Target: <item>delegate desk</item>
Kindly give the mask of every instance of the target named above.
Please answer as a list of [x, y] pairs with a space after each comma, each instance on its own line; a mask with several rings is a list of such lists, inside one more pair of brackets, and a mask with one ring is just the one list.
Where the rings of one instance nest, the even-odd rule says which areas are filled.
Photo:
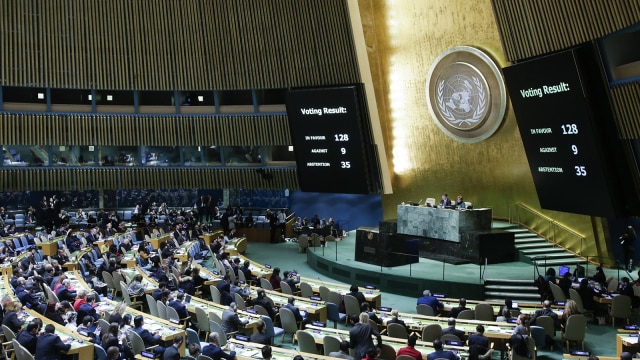
[[[503, 302], [493, 301], [489, 301], [471, 300], [467, 299], [466, 305], [468, 308], [473, 310], [476, 305], [480, 303], [487, 303], [491, 305], [494, 311], [494, 316], [498, 316], [500, 309], [504, 304]], [[531, 316], [534, 315], [535, 311], [543, 308], [542, 304], [538, 303], [524, 303], [520, 302], [517, 309], [520, 313]], [[457, 307], [459, 303], [459, 299], [449, 298], [440, 299], [444, 306], [441, 312], [442, 315], [446, 316], [450, 312], [452, 308]], [[562, 317], [564, 306], [552, 305], [552, 309], [558, 316]]]
[[219, 230], [217, 231], [209, 232], [199, 236], [199, 238], [203, 239], [204, 242], [207, 247], [210, 247], [211, 244], [215, 239], [224, 234], [223, 230]]
[[48, 256], [52, 256], [57, 254], [58, 246], [58, 241], [62, 241], [64, 243], [66, 236], [61, 236], [50, 239], [46, 241], [40, 241], [39, 244], [36, 240], [36, 245], [41, 251], [42, 249], [43, 254]]
[[[197, 320], [196, 307], [203, 309], [207, 315], [212, 312], [222, 319], [222, 312], [229, 307], [209, 301], [193, 296], [187, 305], [187, 309], [192, 318]], [[260, 319], [260, 314], [252, 314], [238, 309], [237, 313], [240, 319], [249, 321], [243, 328], [248, 329], [248, 333], [257, 332], [257, 324]]]
[[623, 352], [627, 351], [632, 353], [636, 353], [640, 350], [640, 346], [638, 342], [638, 337], [634, 336], [632, 337], [630, 333], [617, 333], [616, 336], [616, 353], [618, 356]]
[[[314, 338], [317, 345], [322, 345], [324, 336], [329, 336], [334, 337], [340, 340], [344, 340], [349, 341], [349, 331], [345, 330], [314, 326], [310, 325], [306, 325], [304, 331], [310, 333]], [[401, 348], [407, 346], [407, 341], [404, 339], [394, 338], [382, 335], [382, 343], [391, 346], [396, 352]], [[427, 359], [427, 355], [435, 350], [431, 342], [416, 341], [415, 349], [421, 352], [423, 359]], [[442, 347], [446, 350], [456, 350], [462, 358], [468, 358], [469, 351], [467, 346], [453, 346], [445, 345]]]
[[[343, 296], [350, 292], [350, 285], [339, 284], [305, 277], [301, 277], [300, 282], [308, 283], [316, 294], [320, 294], [320, 287], [323, 286], [327, 288], [331, 291], [335, 292]], [[374, 289], [360, 289], [363, 293], [367, 301], [372, 306], [370, 307], [374, 309], [381, 306], [381, 294], [380, 290]], [[326, 301], [328, 299], [322, 299]]]
[[170, 239], [170, 235], [168, 234], [157, 234], [160, 236], [152, 236], [146, 237], [146, 241], [148, 241], [152, 246], [154, 250], [158, 250], [160, 246], [160, 243], [165, 242], [166, 242]]
[[[185, 337], [185, 331], [174, 324], [168, 321], [137, 310], [129, 307], [125, 308], [125, 314], [130, 314], [134, 319], [136, 315], [141, 315], [145, 318], [144, 323], [145, 328], [152, 332], [157, 331], [160, 336], [161, 334], [161, 340], [166, 343], [171, 343], [173, 339], [178, 335]], [[91, 293], [93, 290], [84, 280], [76, 270], [72, 272], [68, 272], [67, 275], [75, 289], [83, 289]], [[114, 309], [118, 302], [111, 300], [104, 300], [106, 301], [97, 303], [96, 310], [97, 310], [103, 313], [111, 313]], [[184, 353], [185, 347], [184, 342], [180, 350]], [[81, 357], [80, 359], [85, 359]]]
[[272, 273], [272, 268], [269, 268], [264, 265], [261, 265], [256, 262], [245, 257], [241, 255], [237, 257], [241, 258], [241, 265], [245, 262], [243, 261], [249, 260], [250, 264], [250, 269], [253, 275], [259, 278], [264, 278], [269, 279]]
[[25, 311], [27, 315], [27, 322], [36, 317], [42, 320], [43, 324], [43, 327], [50, 324], [55, 327], [55, 334], [59, 336], [64, 342], [71, 345], [70, 349], [65, 353], [68, 355], [78, 355], [78, 359], [93, 359], [94, 353], [94, 345], [90, 341], [90, 339], [47, 318], [35, 311], [27, 308]]
[[[124, 280], [129, 284], [137, 274], [141, 274], [143, 278], [142, 284], [145, 288], [145, 293], [149, 294], [153, 293], [153, 291], [159, 287], [157, 281], [149, 276], [145, 271], [137, 266], [129, 268], [123, 268], [119, 270], [122, 275], [127, 278]], [[117, 286], [119, 284], [113, 284]]]
[[[230, 339], [225, 347], [225, 351], [236, 351], [236, 359], [245, 360], [249, 360], [262, 359], [261, 350], [265, 345], [261, 344], [246, 342], [242, 342], [234, 339]], [[333, 358], [326, 356], [302, 352], [300, 352], [294, 349], [287, 349], [285, 348], [272, 346], [272, 360], [288, 360], [292, 359], [297, 355], [301, 355], [306, 360], [329, 360]]]
[[[275, 291], [269, 290], [265, 290], [266, 295], [273, 301], [275, 306], [280, 307], [287, 304], [289, 296], [293, 296], [295, 300], [295, 306], [302, 310], [306, 310], [311, 319], [320, 321], [326, 323], [327, 319], [327, 308], [324, 301], [316, 301], [301, 297], [285, 294]], [[251, 298], [257, 298], [257, 291], [258, 287], [251, 287]]]

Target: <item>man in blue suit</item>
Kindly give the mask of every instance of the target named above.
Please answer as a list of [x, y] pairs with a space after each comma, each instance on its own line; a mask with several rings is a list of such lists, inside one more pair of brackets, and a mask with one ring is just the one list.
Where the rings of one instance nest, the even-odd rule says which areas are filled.
[[444, 351], [442, 342], [438, 339], [437, 339], [433, 341], [433, 346], [435, 350], [435, 351], [427, 355], [427, 360], [444, 359], [454, 360], [458, 360], [459, 359], [458, 355], [451, 351]]
[[165, 351], [163, 355], [163, 360], [178, 360], [182, 357], [181, 356], [179, 349], [182, 344], [184, 340], [182, 336], [180, 335], [179, 335], [174, 338], [172, 346], [168, 347]]
[[211, 332], [209, 336], [209, 344], [202, 349], [202, 354], [209, 357], [214, 360], [227, 359], [234, 359], [236, 355], [235, 351], [231, 351], [230, 353], [225, 353], [219, 345], [219, 334], [215, 332]]
[[452, 206], [452, 202], [451, 201], [448, 197], [448, 194], [443, 192], [441, 200], [438, 207], [440, 208], [444, 208]]
[[184, 303], [183, 302], [184, 297], [184, 293], [179, 292], [176, 296], [176, 299], [169, 301], [168, 306], [169, 306], [175, 309], [181, 320], [189, 317], [189, 314], [187, 309]]
[[[137, 315], [134, 319], [134, 326], [133, 330], [141, 337], [144, 343], [145, 347], [150, 347], [158, 344], [161, 339], [161, 335], [157, 334], [153, 334], [147, 330], [143, 327], [144, 323], [144, 319], [142, 315]], [[165, 349], [163, 346], [157, 346], [154, 350], [155, 354], [160, 354], [164, 353]]]
[[61, 360], [61, 352], [67, 352], [71, 348], [71, 344], [65, 344], [55, 332], [55, 327], [51, 324], [45, 325], [45, 333], [39, 336], [36, 347], [35, 359], [42, 360]]
[[444, 306], [436, 297], [432, 296], [431, 292], [428, 290], [424, 290], [423, 295], [422, 297], [418, 298], [417, 303], [417, 305], [428, 305], [436, 312], [439, 310], [443, 309]]

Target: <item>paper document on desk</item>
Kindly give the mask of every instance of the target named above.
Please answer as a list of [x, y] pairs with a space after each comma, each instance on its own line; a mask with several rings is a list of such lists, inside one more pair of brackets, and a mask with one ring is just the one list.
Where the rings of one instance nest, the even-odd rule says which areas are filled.
[[638, 337], [624, 337], [623, 336], [622, 341], [628, 344], [638, 344]]

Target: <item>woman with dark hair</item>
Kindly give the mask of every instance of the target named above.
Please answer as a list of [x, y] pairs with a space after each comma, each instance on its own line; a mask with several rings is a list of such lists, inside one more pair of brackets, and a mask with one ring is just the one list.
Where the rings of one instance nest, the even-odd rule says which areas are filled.
[[596, 270], [595, 274], [590, 279], [606, 287], [606, 276], [603, 271], [602, 267], [598, 266], [597, 268], [596, 266]]
[[276, 267], [277, 268], [274, 268], [271, 276], [269, 280], [271, 284], [273, 289], [277, 291], [281, 291], [281, 284], [280, 284], [282, 280], [280, 276], [280, 268]]

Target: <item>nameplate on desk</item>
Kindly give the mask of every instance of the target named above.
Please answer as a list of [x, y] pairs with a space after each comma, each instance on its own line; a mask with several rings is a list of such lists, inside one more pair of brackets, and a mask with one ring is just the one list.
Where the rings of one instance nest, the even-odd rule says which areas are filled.
[[376, 288], [375, 286], [371, 285], [365, 285], [365, 289], [375, 290]]
[[177, 319], [169, 319], [169, 322], [176, 324], [180, 324], [180, 321]]
[[153, 353], [145, 351], [140, 352], [141, 356], [146, 357], [144, 358], [154, 359], [155, 357]]
[[257, 314], [257, 311], [256, 310], [247, 308], [246, 311], [247, 312], [253, 314]]
[[219, 275], [219, 272], [215, 270], [212, 270], [211, 272], [216, 275]]
[[446, 294], [433, 294], [434, 297], [439, 298], [446, 298]]
[[85, 336], [89, 336], [88, 332], [83, 330], [76, 330], [79, 334]]
[[309, 299], [315, 301], [320, 301], [323, 299], [319, 296], [310, 296]]
[[326, 327], [326, 324], [322, 322], [317, 321], [313, 321], [312, 324], [313, 325], [319, 327]]
[[556, 305], [559, 306], [565, 306], [566, 302], [562, 301], [557, 301], [553, 303]]
[[639, 330], [640, 328], [638, 325], [625, 325], [624, 328], [626, 330]]
[[592, 354], [588, 351], [584, 351], [574, 350], [570, 352], [570, 355], [579, 356], [589, 356]]
[[463, 341], [451, 340], [445, 340], [445, 345], [452, 346], [464, 346], [464, 342]]
[[235, 339], [241, 341], [249, 341], [249, 337], [248, 337], [244, 335], [237, 334], [236, 336], [235, 334]]
[[507, 319], [507, 322], [510, 323], [517, 323], [517, 318], [511, 318]]
[[389, 312], [393, 309], [389, 307], [385, 307], [379, 306], [381, 307], [377, 307], [377, 310], [385, 312]]
[[271, 269], [272, 268], [271, 265], [267, 264], [266, 264], [263, 266], [267, 269]]

